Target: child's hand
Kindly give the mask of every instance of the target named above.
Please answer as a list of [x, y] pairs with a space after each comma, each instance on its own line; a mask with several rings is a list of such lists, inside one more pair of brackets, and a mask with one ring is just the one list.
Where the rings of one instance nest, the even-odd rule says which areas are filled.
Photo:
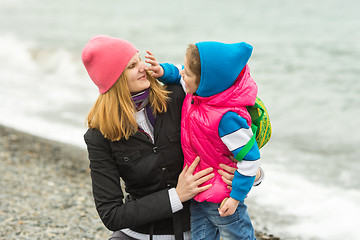
[[229, 216], [233, 214], [234, 214], [239, 203], [239, 201], [230, 197], [231, 198], [225, 198], [218, 209], [220, 216], [223, 217]]
[[145, 51], [150, 55], [146, 55], [145, 58], [145, 62], [150, 64], [152, 66], [147, 66], [144, 68], [148, 71], [150, 71], [151, 76], [155, 77], [153, 78], [158, 78], [163, 76], [164, 72], [163, 68], [162, 68], [156, 60], [155, 56], [149, 51]]

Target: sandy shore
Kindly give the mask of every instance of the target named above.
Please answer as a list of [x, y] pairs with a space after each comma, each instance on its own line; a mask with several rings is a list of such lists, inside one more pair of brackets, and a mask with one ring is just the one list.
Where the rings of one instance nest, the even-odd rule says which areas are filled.
[[[14, 130], [0, 125], [0, 239], [78, 239], [108, 239], [111, 234], [103, 225], [96, 212], [92, 196], [87, 155], [86, 151], [77, 147], [45, 139]], [[261, 233], [257, 232], [258, 239], [280, 239]]]

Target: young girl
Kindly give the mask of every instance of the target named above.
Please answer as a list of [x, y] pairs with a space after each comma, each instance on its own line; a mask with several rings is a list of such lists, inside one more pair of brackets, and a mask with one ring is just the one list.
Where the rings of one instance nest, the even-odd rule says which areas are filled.
[[[200, 171], [210, 166], [215, 169], [219, 169], [219, 163], [234, 167], [235, 163], [229, 160], [229, 156], [237, 156], [241, 149], [251, 138], [253, 134], [251, 130], [251, 119], [246, 107], [254, 105], [257, 94], [257, 87], [250, 74], [247, 62], [252, 52], [252, 46], [243, 42], [232, 44], [216, 42], [202, 42], [188, 46], [184, 62], [184, 69], [180, 71], [173, 64], [163, 64], [159, 66], [150, 52], [146, 59], [152, 66], [148, 68], [154, 75], [167, 84], [181, 83], [183, 78], [183, 86], [187, 93], [183, 104], [181, 126], [181, 138], [183, 151], [185, 158], [185, 164], [190, 164], [195, 156], [199, 155], [201, 160], [194, 172]], [[220, 234], [223, 240], [230, 239], [255, 239], [254, 232], [244, 200], [254, 183], [254, 180], [259, 168], [260, 154], [256, 141], [252, 148], [243, 159], [237, 159], [237, 169], [232, 184], [232, 190], [228, 189], [225, 183], [221, 180], [221, 176], [215, 173], [215, 177], [205, 183], [212, 184], [213, 187], [195, 196], [191, 204], [191, 234], [193, 240], [204, 239], [219, 239]], [[224, 204], [220, 205], [224, 200]]]

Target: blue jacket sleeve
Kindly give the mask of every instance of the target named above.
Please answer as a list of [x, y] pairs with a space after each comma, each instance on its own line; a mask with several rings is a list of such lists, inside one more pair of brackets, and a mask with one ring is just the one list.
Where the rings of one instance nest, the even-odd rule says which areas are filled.
[[[236, 156], [238, 152], [242, 149], [251, 138], [253, 134], [251, 129], [248, 125], [246, 119], [245, 119], [234, 112], [228, 111], [222, 118], [219, 125], [219, 135], [221, 139], [231, 152]], [[252, 148], [245, 156], [243, 160], [237, 163], [237, 170], [234, 175], [234, 178], [232, 184], [232, 191], [230, 195], [233, 198], [240, 201], [243, 201], [248, 193], [251, 189], [255, 178], [256, 172], [258, 171], [260, 160], [260, 153], [256, 141]]]
[[162, 83], [167, 84], [175, 84], [180, 85], [181, 76], [180, 73], [179, 69], [174, 64], [168, 63], [161, 63], [160, 65], [164, 70], [164, 74], [162, 77], [158, 78]]

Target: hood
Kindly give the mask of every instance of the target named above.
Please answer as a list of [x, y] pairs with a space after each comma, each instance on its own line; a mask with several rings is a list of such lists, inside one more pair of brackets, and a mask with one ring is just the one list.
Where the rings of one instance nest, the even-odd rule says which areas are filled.
[[210, 42], [200, 42], [196, 44], [199, 52], [201, 64], [201, 75], [200, 84], [196, 92], [196, 94], [202, 97], [208, 97], [222, 92], [232, 86], [250, 58], [253, 48], [252, 46], [244, 42], [227, 44], [229, 43], [214, 42], [208, 41]]
[[236, 79], [234, 84], [227, 89], [217, 94], [208, 97], [204, 97], [193, 95], [193, 98], [196, 103], [201, 103], [212, 106], [218, 107], [233, 106], [239, 107], [254, 106], [258, 90], [256, 83], [250, 75], [250, 70], [247, 64], [245, 66], [239, 75]]

